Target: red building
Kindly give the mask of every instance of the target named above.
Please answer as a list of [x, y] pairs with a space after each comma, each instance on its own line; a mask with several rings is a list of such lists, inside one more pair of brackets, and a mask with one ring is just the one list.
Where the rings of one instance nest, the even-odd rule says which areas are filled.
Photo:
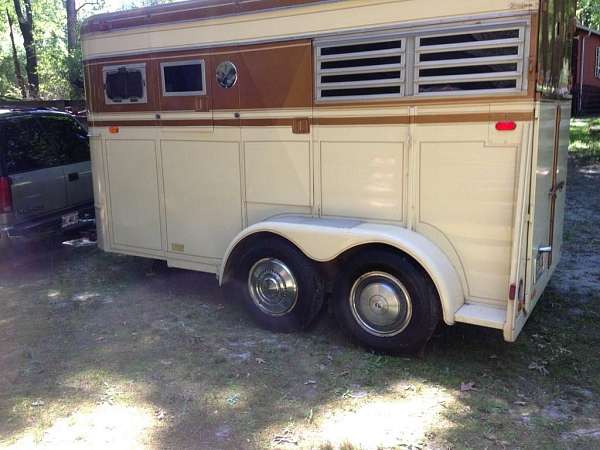
[[593, 30], [582, 26], [578, 26], [575, 35], [573, 53], [573, 115], [578, 116], [596, 115], [600, 114], [600, 31]]

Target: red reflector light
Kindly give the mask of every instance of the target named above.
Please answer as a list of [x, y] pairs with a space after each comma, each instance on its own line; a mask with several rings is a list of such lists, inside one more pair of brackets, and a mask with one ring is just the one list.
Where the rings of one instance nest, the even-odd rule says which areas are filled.
[[8, 177], [0, 177], [0, 213], [8, 213], [12, 211], [12, 198], [10, 185], [10, 181]]
[[517, 125], [515, 121], [501, 121], [496, 123], [495, 127], [497, 131], [514, 131], [517, 127]]

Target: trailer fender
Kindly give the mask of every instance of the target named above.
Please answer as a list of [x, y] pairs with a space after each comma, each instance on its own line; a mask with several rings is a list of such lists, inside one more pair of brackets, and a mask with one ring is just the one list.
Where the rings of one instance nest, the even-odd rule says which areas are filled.
[[449, 259], [439, 248], [422, 235], [398, 226], [372, 223], [349, 219], [326, 219], [302, 216], [287, 215], [266, 220], [250, 226], [237, 235], [228, 247], [218, 273], [219, 283], [223, 284], [229, 266], [236, 261], [229, 260], [236, 248], [257, 233], [271, 233], [280, 236], [294, 244], [308, 257], [319, 262], [331, 261], [346, 251], [361, 245], [374, 244], [388, 245], [406, 253], [417, 261], [429, 275], [434, 283], [439, 295], [443, 312], [444, 322], [449, 325], [454, 324], [456, 311], [464, 304], [464, 295], [460, 279]]

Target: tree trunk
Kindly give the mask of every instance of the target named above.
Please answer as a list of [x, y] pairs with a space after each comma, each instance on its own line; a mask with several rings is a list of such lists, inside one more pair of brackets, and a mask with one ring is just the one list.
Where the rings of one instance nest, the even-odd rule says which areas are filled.
[[33, 21], [31, 4], [31, 0], [24, 0], [25, 10], [25, 15], [23, 13], [20, 0], [14, 0], [14, 4], [21, 33], [23, 37], [24, 45], [26, 56], [26, 70], [28, 82], [28, 90], [31, 97], [35, 98], [39, 98], [39, 80], [37, 70], [37, 58], [33, 33]]
[[13, 62], [14, 62], [16, 80], [20, 90], [22, 98], [27, 98], [27, 92], [25, 88], [25, 84], [23, 78], [14, 39], [13, 26], [13, 20], [7, 8], [6, 12], [9, 26], [9, 33], [12, 49]]
[[[71, 87], [71, 98], [81, 98], [83, 94], [83, 85], [84, 85], [80, 68], [80, 61], [78, 55], [78, 49], [79, 45], [77, 31], [78, 24], [77, 20], [78, 8], [76, 8], [75, 0], [65, 0], [65, 4], [67, 20], [67, 25], [66, 29], [67, 37], [67, 44], [69, 56], [68, 73], [69, 82]], [[82, 6], [86, 6], [85, 2]]]
[[75, 0], [65, 0], [65, 4], [67, 20], [67, 46], [69, 53], [70, 53], [77, 48], [77, 11], [76, 7]]

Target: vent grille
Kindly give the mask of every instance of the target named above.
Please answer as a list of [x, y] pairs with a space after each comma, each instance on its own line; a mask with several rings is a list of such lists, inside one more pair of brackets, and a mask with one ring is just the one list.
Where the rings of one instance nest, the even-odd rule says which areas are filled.
[[358, 38], [350, 41], [324, 42], [316, 43], [316, 78], [317, 98], [321, 100], [378, 98], [399, 97], [404, 95], [405, 65], [405, 39], [389, 36], [378, 36], [380, 37]]
[[471, 31], [467, 32], [417, 37], [415, 47], [415, 95], [437, 95], [457, 93], [489, 93], [521, 90], [523, 75], [525, 30], [522, 26], [507, 29]]

